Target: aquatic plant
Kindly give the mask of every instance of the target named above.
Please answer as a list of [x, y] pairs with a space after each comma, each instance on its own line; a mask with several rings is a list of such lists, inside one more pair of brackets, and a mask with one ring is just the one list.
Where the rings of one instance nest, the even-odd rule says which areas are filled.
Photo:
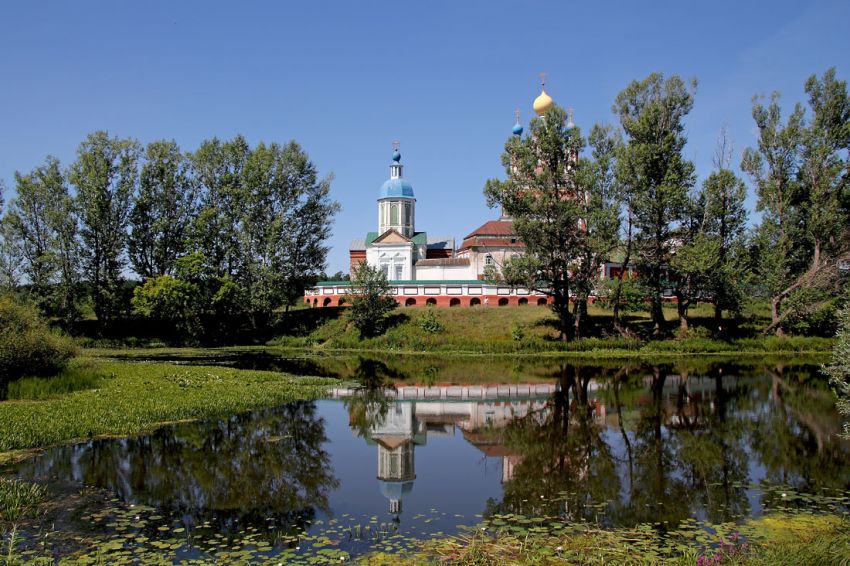
[[[88, 370], [94, 375], [108, 376], [100, 379], [96, 388], [38, 401], [7, 401], [0, 403], [0, 451], [47, 446], [76, 439], [90, 438], [102, 435], [129, 435], [152, 429], [160, 424], [178, 420], [219, 417], [296, 400], [320, 397], [335, 380], [298, 377], [277, 372], [239, 370], [231, 368], [142, 363], [91, 362]], [[84, 367], [85, 362], [79, 360], [74, 367]]]

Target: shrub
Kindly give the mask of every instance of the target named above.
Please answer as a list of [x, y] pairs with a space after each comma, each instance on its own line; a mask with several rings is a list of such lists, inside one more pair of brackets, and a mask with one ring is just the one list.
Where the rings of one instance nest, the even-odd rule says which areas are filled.
[[55, 374], [65, 367], [68, 361], [75, 354], [75, 348], [69, 339], [52, 331], [40, 317], [34, 307], [16, 303], [10, 296], [0, 297], [0, 379], [15, 379], [24, 375], [38, 376]]
[[424, 314], [419, 321], [419, 326], [425, 331], [431, 333], [440, 333], [444, 331], [444, 326], [437, 317], [432, 307], [427, 307]]

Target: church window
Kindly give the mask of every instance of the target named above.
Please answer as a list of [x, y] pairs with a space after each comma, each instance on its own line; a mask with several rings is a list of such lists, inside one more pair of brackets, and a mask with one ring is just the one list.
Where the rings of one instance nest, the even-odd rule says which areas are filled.
[[389, 278], [389, 264], [385, 263], [381, 265], [381, 270], [384, 276], [384, 277]]
[[409, 226], [410, 225], [412, 224], [411, 219], [411, 207], [410, 203], [406, 203], [405, 206], [405, 224]]
[[402, 279], [403, 271], [403, 266], [401, 265], [396, 265], [395, 268], [395, 278], [396, 280], [400, 280]]
[[394, 203], [391, 206], [390, 224], [394, 226], [399, 224], [399, 216], [398, 205]]
[[488, 254], [485, 257], [485, 265], [490, 266], [494, 264], [494, 261], [492, 255]]

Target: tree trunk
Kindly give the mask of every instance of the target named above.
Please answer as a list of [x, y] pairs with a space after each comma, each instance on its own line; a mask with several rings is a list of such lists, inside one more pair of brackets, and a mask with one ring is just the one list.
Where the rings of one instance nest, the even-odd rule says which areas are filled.
[[715, 298], [714, 311], [714, 319], [719, 329], [722, 321], [722, 308], [719, 301], [719, 298]]
[[620, 311], [621, 289], [624, 277], [627, 271], [630, 260], [632, 241], [632, 222], [631, 211], [629, 208], [628, 219], [627, 236], [625, 256], [617, 279], [617, 284], [615, 290], [613, 304], [613, 324], [615, 329], [619, 332], [621, 336], [628, 338], [632, 337], [633, 333], [626, 328], [621, 322], [620, 317]]
[[573, 323], [574, 329], [573, 337], [576, 339], [581, 339], [581, 329], [584, 322], [584, 316], [587, 312], [587, 297], [581, 299], [577, 299], [574, 305]]
[[780, 337], [785, 336], [785, 333], [781, 325], [781, 321], [779, 313], [779, 309], [783, 296], [779, 295], [772, 298], [771, 303], [771, 324], [769, 328], [773, 329], [776, 335]]
[[654, 326], [653, 327], [653, 336], [657, 338], [661, 336], [664, 322], [664, 317], [662, 307], [662, 299], [659, 293], [653, 294], [651, 305], [651, 314]]
[[683, 334], [689, 329], [688, 313], [689, 301], [685, 300], [681, 295], [677, 295], [677, 309], [679, 320], [679, 332]]

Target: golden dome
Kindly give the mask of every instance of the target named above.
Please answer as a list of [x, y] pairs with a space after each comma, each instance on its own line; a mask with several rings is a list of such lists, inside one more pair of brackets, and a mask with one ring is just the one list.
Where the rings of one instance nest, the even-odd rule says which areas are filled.
[[533, 104], [533, 108], [538, 116], [544, 116], [553, 105], [554, 104], [553, 100], [545, 91], [545, 89], [542, 89], [541, 94], [534, 100]]

